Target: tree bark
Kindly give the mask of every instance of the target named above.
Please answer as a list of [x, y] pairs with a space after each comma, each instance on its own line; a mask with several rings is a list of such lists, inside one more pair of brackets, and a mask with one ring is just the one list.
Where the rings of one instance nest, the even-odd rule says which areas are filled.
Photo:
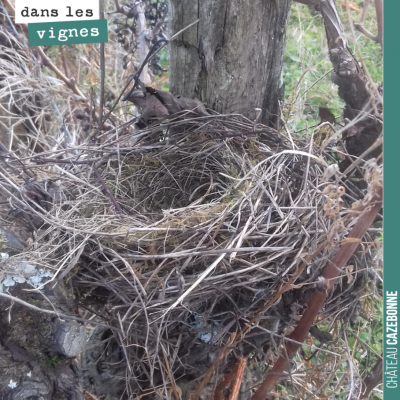
[[170, 92], [188, 97], [197, 97], [209, 108], [221, 113], [240, 113], [251, 119], [255, 119], [256, 113], [255, 108], [261, 108], [260, 122], [272, 124], [276, 123], [278, 111], [278, 101], [281, 97], [280, 80], [286, 37], [286, 30], [291, 0], [257, 0], [251, 1], [239, 0], [171, 0], [171, 32], [176, 33], [198, 19], [198, 23], [186, 30], [175, 40], [171, 42], [170, 57]]

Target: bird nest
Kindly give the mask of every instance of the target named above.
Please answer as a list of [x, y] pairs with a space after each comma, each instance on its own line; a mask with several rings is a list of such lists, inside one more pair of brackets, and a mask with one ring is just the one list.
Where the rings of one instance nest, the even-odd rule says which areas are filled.
[[[172, 381], [192, 381], [202, 375], [231, 336], [256, 317], [258, 327], [243, 337], [238, 349], [243, 353], [274, 360], [280, 336], [291, 328], [304, 310], [320, 269], [337, 249], [337, 245], [346, 234], [342, 218], [351, 216], [349, 208], [352, 202], [364, 194], [356, 188], [345, 187], [334, 174], [329, 177], [326, 161], [314, 154], [314, 147], [305, 141], [295, 141], [265, 126], [255, 124], [239, 115], [214, 115], [192, 118], [186, 113], [141, 130], [125, 129], [125, 135], [105, 137], [100, 145], [85, 144], [70, 150], [68, 156], [57, 154], [31, 156], [28, 167], [36, 169], [36, 178], [24, 182], [15, 175], [12, 185], [2, 185], [3, 192], [10, 199], [16, 215], [37, 228], [34, 242], [17, 259], [52, 271], [51, 282], [67, 283], [75, 296], [78, 308], [91, 327], [95, 328], [91, 338], [107, 348], [107, 352], [98, 352], [97, 362], [106, 356], [114, 393], [125, 391], [132, 396], [159, 389], [160, 393], [170, 387]], [[355, 303], [355, 292], [362, 290], [359, 280], [343, 281], [320, 316], [337, 315]], [[311, 262], [297, 280], [301, 285], [276, 299], [274, 306], [265, 308], [285, 282], [295, 275], [298, 265], [322, 243], [326, 243], [322, 252]], [[370, 256], [365, 253], [355, 264], [357, 269]], [[14, 168], [20, 161], [9, 159], [9, 167]]]

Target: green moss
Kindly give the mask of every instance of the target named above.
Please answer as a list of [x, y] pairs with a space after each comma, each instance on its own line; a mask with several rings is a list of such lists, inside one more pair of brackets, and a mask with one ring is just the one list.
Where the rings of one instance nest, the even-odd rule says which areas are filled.
[[46, 364], [49, 366], [54, 367], [62, 364], [63, 360], [61, 358], [56, 355], [53, 356], [49, 357], [48, 357], [46, 361]]

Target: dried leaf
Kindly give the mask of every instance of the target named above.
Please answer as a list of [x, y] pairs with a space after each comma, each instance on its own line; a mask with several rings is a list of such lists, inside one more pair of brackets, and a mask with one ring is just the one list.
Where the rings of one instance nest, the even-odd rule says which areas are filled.
[[354, 278], [352, 274], [354, 267], [353, 265], [349, 265], [345, 268], [345, 272], [347, 276], [347, 281], [349, 285], [353, 280]]
[[330, 108], [320, 106], [319, 109], [319, 116], [321, 119], [320, 124], [324, 122], [328, 122], [332, 124], [334, 124], [336, 123], [336, 119], [334, 115], [329, 109]]
[[157, 97], [148, 93], [146, 93], [146, 101], [145, 106], [142, 112], [142, 118], [146, 121], [148, 121], [152, 118], [160, 118], [169, 114], [167, 109]]
[[92, 71], [89, 71], [86, 77], [86, 80], [91, 83], [90, 84], [94, 86], [99, 84], [99, 79], [95, 71], [91, 70]]
[[346, 8], [346, 4], [347, 2], [347, 6], [351, 11], [355, 11], [359, 12], [360, 10], [357, 4], [357, 3], [349, 1], [346, 2], [346, 0], [342, 0], [341, 4], [343, 8]]
[[141, 84], [141, 90], [139, 89], [128, 92], [123, 99], [125, 101], [130, 101], [138, 107], [144, 121], [147, 122], [152, 118], [160, 118], [167, 115], [172, 115], [182, 111], [191, 111], [200, 116], [205, 116], [209, 115], [204, 106], [198, 99], [191, 99], [180, 96], [175, 96], [169, 92], [160, 90]]

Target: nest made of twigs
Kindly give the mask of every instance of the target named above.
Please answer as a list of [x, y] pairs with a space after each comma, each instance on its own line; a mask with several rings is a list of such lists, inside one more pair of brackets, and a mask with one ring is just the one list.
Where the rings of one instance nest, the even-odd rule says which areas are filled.
[[[42, 226], [36, 233], [35, 242], [18, 258], [53, 269], [54, 279], [68, 282], [79, 296], [82, 309], [96, 313], [96, 320], [117, 330], [129, 368], [118, 371], [129, 383], [130, 394], [137, 394], [171, 379], [158, 371], [167, 367], [165, 355], [176, 378], [182, 374], [198, 376], [207, 369], [216, 350], [225, 343], [230, 334], [252, 318], [273, 296], [282, 284], [293, 275], [305, 254], [312, 253], [320, 243], [327, 241], [326, 248], [299, 279], [306, 286], [285, 296], [279, 304], [265, 314], [259, 324], [261, 343], [244, 338], [242, 352], [248, 352], [269, 343], [275, 350], [280, 336], [304, 310], [308, 290], [315, 280], [318, 270], [337, 249], [337, 245], [347, 232], [342, 221], [344, 217], [351, 218], [350, 204], [359, 194], [341, 186], [334, 175], [330, 182], [323, 178], [327, 164], [313, 153], [309, 143], [292, 141], [263, 126], [258, 126], [238, 115], [212, 115], [207, 117], [183, 119], [179, 116], [118, 138], [110, 137], [100, 146], [80, 145], [66, 158], [32, 156], [30, 163], [36, 166], [36, 182], [26, 183], [15, 176], [16, 186], [21, 185], [20, 193], [3, 186], [3, 190], [13, 196], [12, 204], [26, 214], [42, 219]], [[343, 301], [331, 309], [339, 313], [349, 302]], [[341, 290], [348, 292], [354, 284], [344, 285]], [[138, 384], [138, 378], [148, 383]]]

